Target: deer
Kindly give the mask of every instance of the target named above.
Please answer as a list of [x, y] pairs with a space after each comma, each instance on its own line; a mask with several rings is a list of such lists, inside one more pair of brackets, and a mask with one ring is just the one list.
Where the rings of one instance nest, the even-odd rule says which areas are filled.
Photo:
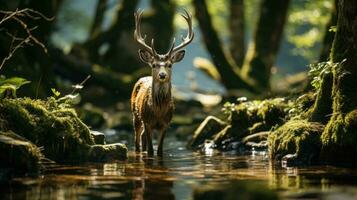
[[154, 153], [152, 141], [152, 135], [153, 131], [159, 131], [157, 155], [162, 157], [163, 153], [163, 142], [170, 123], [173, 116], [174, 106], [174, 101], [171, 93], [172, 87], [171, 81], [172, 75], [172, 64], [179, 62], [184, 58], [185, 52], [184, 47], [191, 43], [194, 37], [194, 34], [192, 26], [192, 17], [185, 9], [185, 13], [180, 15], [184, 18], [188, 25], [188, 31], [186, 37], [182, 37], [182, 42], [177, 46], [175, 46], [175, 38], [174, 38], [171, 46], [166, 54], [161, 54], [157, 53], [154, 47], [154, 39], [151, 40], [151, 45], [148, 45], [145, 40], [146, 36], [142, 36], [140, 27], [143, 11], [138, 11], [134, 13], [135, 19], [135, 25], [134, 38], [141, 47], [138, 51], [140, 60], [151, 67], [151, 76], [142, 77], [135, 83], [131, 96], [131, 110], [133, 117], [133, 123], [135, 135], [135, 151], [139, 152], [147, 150], [147, 155], [153, 155]]

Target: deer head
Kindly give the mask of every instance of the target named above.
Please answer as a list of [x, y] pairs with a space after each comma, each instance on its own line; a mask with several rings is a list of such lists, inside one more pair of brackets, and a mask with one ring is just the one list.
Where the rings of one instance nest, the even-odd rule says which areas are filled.
[[135, 18], [135, 27], [134, 38], [143, 48], [139, 50], [139, 56], [141, 60], [149, 65], [152, 69], [152, 74], [154, 81], [167, 82], [171, 80], [171, 69], [173, 64], [182, 60], [185, 54], [185, 50], [182, 49], [189, 44], [194, 38], [194, 34], [192, 28], [192, 17], [185, 9], [185, 14], [180, 14], [186, 21], [188, 25], [188, 32], [185, 38], [182, 35], [182, 43], [175, 47], [175, 37], [173, 40], [172, 44], [170, 48], [166, 54], [158, 54], [154, 47], [154, 39], [151, 40], [151, 45], [146, 44], [145, 40], [147, 35], [142, 36], [140, 27], [143, 11], [139, 11], [134, 14]]

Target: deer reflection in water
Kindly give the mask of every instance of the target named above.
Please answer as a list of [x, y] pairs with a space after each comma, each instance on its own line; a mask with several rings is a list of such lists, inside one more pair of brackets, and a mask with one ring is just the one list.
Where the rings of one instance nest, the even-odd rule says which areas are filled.
[[136, 158], [137, 161], [144, 163], [144, 170], [139, 172], [141, 174], [137, 174], [141, 177], [141, 180], [134, 181], [133, 186], [132, 195], [132, 199], [138, 200], [147, 199], [159, 199], [172, 200], [176, 198], [172, 190], [174, 183], [174, 179], [168, 175], [168, 168], [166, 168], [164, 164], [164, 159], [160, 158], [156, 160], [155, 159], [140, 155], [137, 155]]

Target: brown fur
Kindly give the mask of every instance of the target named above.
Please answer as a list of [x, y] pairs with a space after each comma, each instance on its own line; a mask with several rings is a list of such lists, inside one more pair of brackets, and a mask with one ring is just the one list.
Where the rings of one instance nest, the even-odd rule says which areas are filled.
[[182, 60], [185, 54], [185, 50], [182, 49], [191, 42], [192, 42], [194, 35], [192, 27], [192, 17], [185, 9], [185, 14], [181, 15], [186, 21], [189, 27], [188, 32], [185, 38], [182, 38], [182, 43], [175, 47], [175, 39], [173, 40], [170, 50], [165, 54], [159, 54], [155, 51], [154, 44], [154, 40], [151, 41], [151, 46], [147, 45], [145, 41], [145, 36], [143, 37], [141, 33], [140, 24], [143, 12], [141, 11], [134, 14], [135, 18], [135, 27], [134, 38], [143, 48], [138, 50], [139, 56], [142, 61], [150, 66], [152, 70], [152, 76], [142, 78], [135, 84], [131, 98], [131, 108], [133, 115], [133, 121], [135, 133], [135, 147], [136, 151], [140, 151], [140, 143], [142, 143], [142, 150], [146, 150], [146, 146], [149, 155], [153, 155], [152, 136], [152, 130], [159, 130], [158, 149], [157, 154], [162, 156], [163, 150], [163, 142], [166, 130], [167, 129], [172, 118], [174, 106], [173, 100], [171, 96], [171, 83], [172, 65]]
[[153, 81], [153, 77], [144, 77], [137, 81], [134, 87], [131, 98], [131, 108], [133, 115], [133, 121], [135, 133], [135, 145], [136, 151], [140, 151], [140, 143], [142, 143], [142, 149], [144, 150], [148, 147], [148, 154], [153, 154], [152, 137], [152, 131], [155, 130], [159, 131], [158, 155], [162, 155], [162, 151], [163, 141], [165, 136], [165, 132], [168, 127], [173, 115], [174, 105], [173, 100], [171, 96], [171, 82], [166, 82], [162, 83], [157, 81]]

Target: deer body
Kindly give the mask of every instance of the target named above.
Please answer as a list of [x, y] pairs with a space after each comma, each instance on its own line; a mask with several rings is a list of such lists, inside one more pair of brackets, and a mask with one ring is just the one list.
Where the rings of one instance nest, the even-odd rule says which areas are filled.
[[192, 20], [190, 15], [186, 12], [187, 16], [183, 15], [189, 26], [189, 31], [186, 37], [179, 46], [175, 47], [175, 38], [169, 52], [165, 54], [158, 54], [154, 48], [154, 40], [151, 41], [151, 47], [145, 43], [145, 37], [141, 37], [140, 24], [142, 13], [143, 12], [135, 13], [136, 29], [134, 33], [135, 39], [145, 48], [139, 50], [140, 59], [151, 67], [152, 71], [152, 75], [138, 80], [133, 89], [131, 97], [131, 109], [133, 116], [133, 122], [135, 134], [135, 147], [136, 151], [140, 151], [140, 146], [142, 146], [142, 151], [147, 149], [148, 155], [153, 155], [152, 134], [153, 130], [157, 130], [159, 133], [157, 154], [162, 156], [163, 150], [163, 142], [165, 137], [165, 133], [173, 116], [174, 104], [171, 92], [171, 84], [172, 66], [173, 64], [182, 60], [185, 54], [185, 50], [180, 50], [192, 41], [194, 35], [192, 31]]
[[162, 154], [162, 150], [163, 140], [165, 136], [165, 132], [168, 127], [173, 115], [174, 105], [173, 100], [171, 96], [171, 83], [155, 83], [151, 77], [144, 77], [139, 80], [135, 85], [133, 91], [131, 99], [131, 105], [132, 109], [136, 141], [135, 142], [136, 150], [140, 150], [140, 138], [143, 142], [143, 151], [147, 147], [148, 153], [153, 155], [152, 140], [152, 134], [153, 130], [157, 130], [159, 133], [159, 141], [158, 154]]

